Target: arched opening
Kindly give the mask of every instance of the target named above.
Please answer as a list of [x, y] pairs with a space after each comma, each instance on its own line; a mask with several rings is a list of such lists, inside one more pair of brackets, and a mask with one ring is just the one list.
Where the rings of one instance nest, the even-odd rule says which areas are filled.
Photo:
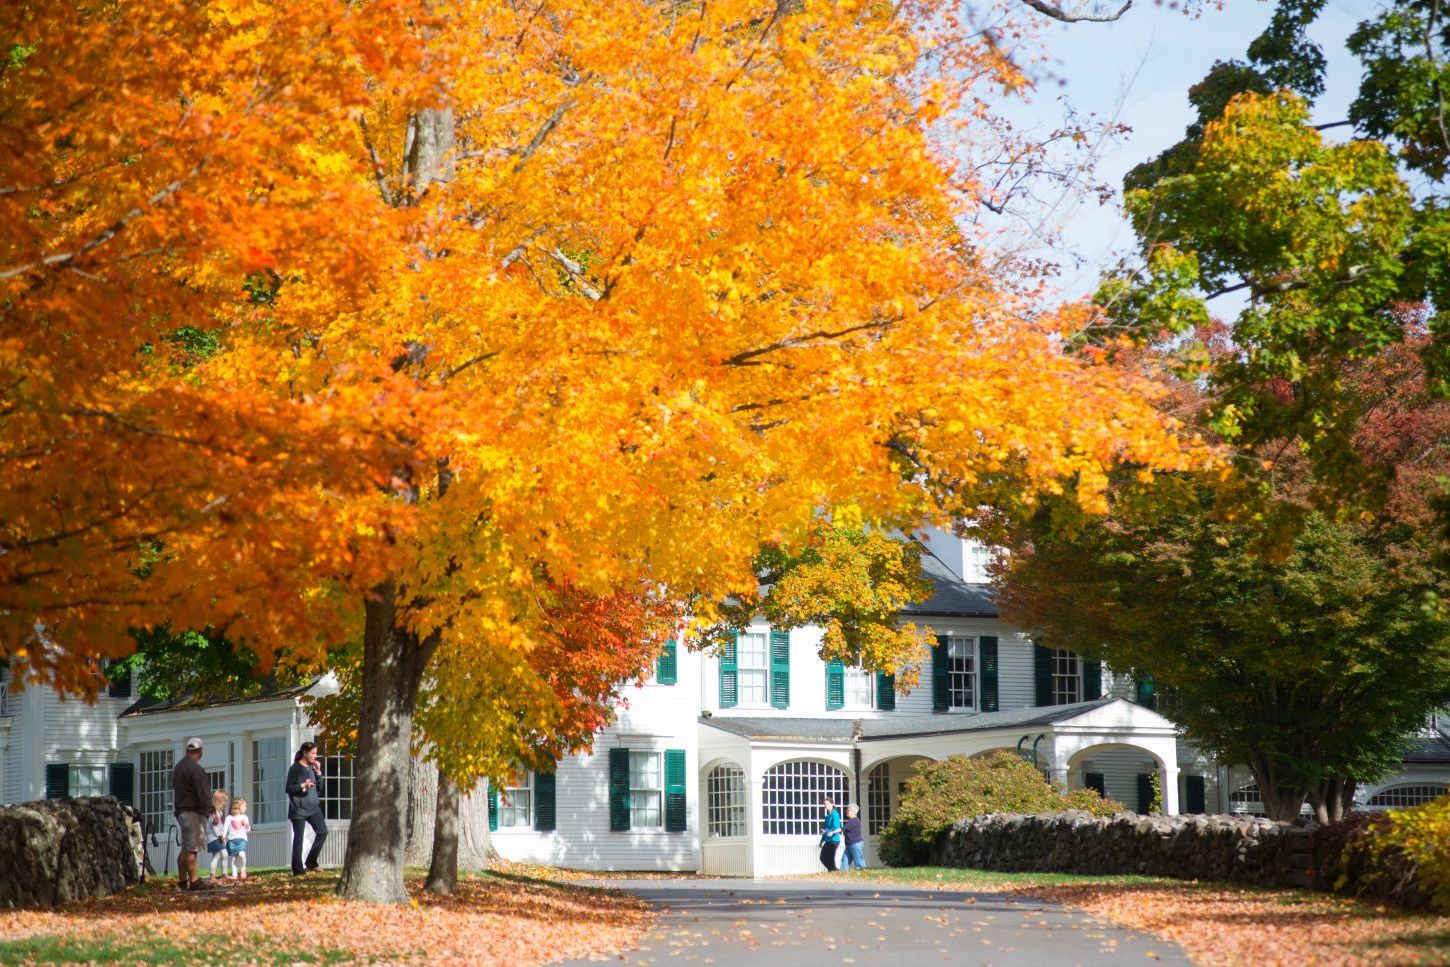
[[1393, 785], [1380, 790], [1370, 797], [1365, 804], [1365, 810], [1381, 811], [1389, 809], [1402, 809], [1422, 805], [1450, 793], [1450, 783], [1422, 782]]
[[[1164, 773], [1162, 760], [1148, 749], [1124, 743], [1103, 743], [1080, 750], [1067, 761], [1066, 784], [1068, 789], [1091, 788], [1106, 798], [1120, 803], [1125, 809], [1145, 814], [1166, 808], [1161, 784]], [[1185, 801], [1181, 793], [1174, 798], [1180, 803]], [[1057, 772], [1060, 782], [1063, 773]], [[1195, 784], [1195, 795], [1200, 790]]]
[[706, 815], [705, 832], [707, 839], [744, 838], [747, 834], [747, 787], [743, 768], [734, 762], [727, 761], [716, 764], [707, 774], [705, 785], [705, 797]]
[[792, 760], [773, 766], [763, 776], [761, 812], [763, 834], [770, 836], [814, 836], [819, 833], [822, 819], [821, 803], [828, 795], [839, 806], [851, 801], [847, 773], [832, 764], [811, 760]]

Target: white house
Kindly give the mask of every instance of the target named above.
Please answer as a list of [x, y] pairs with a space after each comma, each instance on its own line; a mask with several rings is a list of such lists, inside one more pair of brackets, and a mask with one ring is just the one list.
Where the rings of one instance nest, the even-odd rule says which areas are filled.
[[[681, 870], [757, 875], [815, 870], [820, 796], [863, 805], [870, 859], [880, 830], [896, 809], [902, 785], [917, 761], [1003, 749], [1017, 751], [1067, 787], [1092, 786], [1132, 808], [1147, 810], [1158, 774], [1166, 812], [1256, 811], [1257, 793], [1246, 773], [1200, 755], [1152, 706], [1149, 687], [1061, 649], [1044, 649], [999, 619], [985, 583], [984, 549], [936, 532], [922, 560], [936, 593], [902, 617], [931, 628], [938, 640], [916, 690], [902, 691], [891, 678], [820, 661], [818, 628], [781, 631], [754, 624], [720, 657], [668, 647], [649, 682], [625, 688], [616, 722], [598, 735], [592, 753], [565, 758], [552, 773], [524, 775], [488, 796], [493, 843], [504, 857], [590, 869]], [[169, 774], [187, 737], [200, 735], [214, 786], [248, 797], [253, 824], [252, 866], [285, 865], [289, 843], [282, 781], [298, 743], [319, 738], [303, 712], [302, 694], [335, 687], [328, 680], [248, 701], [205, 706], [135, 701], [125, 683], [92, 705], [63, 701], [46, 688], [8, 695], [0, 678], [0, 794], [5, 801], [111, 792], [139, 806], [149, 833], [153, 866], [170, 867], [175, 853]], [[1419, 802], [1450, 789], [1450, 742], [1436, 728], [1421, 737], [1399, 773], [1360, 795], [1370, 809]], [[353, 799], [351, 760], [327, 755], [323, 793], [331, 833], [322, 858], [326, 866], [341, 864]]]

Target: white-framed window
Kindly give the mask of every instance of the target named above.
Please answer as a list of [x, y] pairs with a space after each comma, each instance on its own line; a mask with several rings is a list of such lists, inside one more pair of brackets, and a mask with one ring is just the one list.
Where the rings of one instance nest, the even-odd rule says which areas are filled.
[[844, 707], [848, 709], [870, 709], [875, 707], [875, 673], [856, 667], [846, 667], [844, 671]]
[[319, 758], [323, 768], [319, 791], [325, 818], [329, 820], [350, 821], [352, 812], [354, 781], [354, 762], [350, 755], [326, 751], [324, 739], [319, 736], [317, 741]]
[[823, 819], [822, 800], [829, 795], [841, 810], [848, 798], [848, 781], [845, 773], [831, 765], [809, 761], [790, 761], [770, 768], [765, 774], [762, 789], [762, 814], [765, 833], [771, 835], [813, 835], [819, 833]]
[[632, 829], [661, 828], [663, 821], [663, 794], [662, 753], [655, 751], [630, 751], [630, 809]]
[[765, 706], [769, 704], [770, 688], [769, 635], [765, 633], [746, 632], [739, 635], [737, 642], [737, 674], [738, 704], [745, 706]]
[[947, 643], [948, 671], [948, 707], [952, 709], [972, 710], [976, 708], [975, 696], [976, 682], [975, 650], [976, 642], [974, 638], [965, 637], [949, 637]]
[[286, 797], [285, 782], [286, 774], [291, 765], [285, 737], [255, 739], [252, 744], [253, 762], [252, 793], [249, 811], [253, 823], [257, 825], [274, 822], [283, 822], [286, 818]]
[[992, 550], [988, 546], [975, 542], [967, 542], [966, 549], [966, 559], [964, 580], [970, 583], [986, 583], [990, 581], [989, 567], [992, 557]]
[[1234, 814], [1243, 814], [1260, 816], [1264, 814], [1264, 808], [1259, 787], [1256, 781], [1251, 781], [1231, 791], [1230, 797], [1230, 811]]
[[1379, 791], [1366, 802], [1366, 809], [1394, 809], [1407, 808], [1422, 805], [1450, 793], [1450, 785], [1442, 783], [1421, 783], [1394, 786]]
[[143, 823], [143, 830], [148, 834], [165, 832], [172, 820], [173, 810], [173, 791], [171, 776], [174, 766], [174, 753], [172, 749], [139, 752], [137, 775], [139, 796], [138, 801]]
[[877, 835], [890, 820], [892, 815], [889, 764], [884, 762], [874, 767], [868, 775], [867, 800], [867, 818], [868, 834]]
[[210, 788], [213, 792], [220, 791], [228, 792], [229, 797], [236, 795], [236, 791], [229, 789], [227, 775], [227, 770], [225, 768], [218, 770], [210, 770], [206, 772]]
[[497, 807], [498, 825], [500, 829], [513, 828], [533, 828], [533, 807], [532, 773], [523, 772], [511, 777], [508, 784], [499, 790]]
[[1078, 656], [1069, 649], [1056, 648], [1053, 657], [1053, 673], [1052, 680], [1054, 704], [1058, 705], [1078, 703], [1082, 697], [1081, 676], [1081, 662]]
[[108, 794], [106, 786], [107, 768], [103, 765], [71, 765], [69, 769], [68, 782], [68, 795], [74, 798], [104, 796]]
[[713, 767], [707, 778], [707, 827], [710, 838], [746, 836], [746, 788], [743, 768], [735, 764], [728, 763]]

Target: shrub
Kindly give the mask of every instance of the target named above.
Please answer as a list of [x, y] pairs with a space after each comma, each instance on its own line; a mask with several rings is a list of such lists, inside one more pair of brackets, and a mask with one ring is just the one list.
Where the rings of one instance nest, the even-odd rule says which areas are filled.
[[1316, 849], [1316, 861], [1329, 886], [1338, 891], [1372, 895], [1410, 906], [1431, 906], [1442, 913], [1450, 913], [1450, 796], [1443, 796], [1428, 803], [1401, 810], [1392, 810], [1361, 822], [1344, 836], [1337, 868], [1328, 849], [1322, 858]]
[[1088, 788], [1065, 792], [1047, 781], [1032, 765], [1014, 753], [1002, 750], [971, 758], [958, 755], [939, 762], [919, 763], [916, 774], [905, 783], [898, 811], [882, 831], [879, 845], [882, 859], [889, 865], [900, 866], [927, 862], [949, 828], [963, 818], [990, 813], [1038, 813], [1077, 809], [1108, 816], [1121, 811], [1124, 807]]

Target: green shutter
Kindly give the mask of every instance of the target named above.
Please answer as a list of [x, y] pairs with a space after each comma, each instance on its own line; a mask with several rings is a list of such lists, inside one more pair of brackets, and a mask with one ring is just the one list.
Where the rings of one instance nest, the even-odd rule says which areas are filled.
[[110, 766], [109, 785], [109, 794], [125, 805], [135, 805], [134, 789], [135, 767], [133, 763], [114, 763]]
[[1137, 811], [1141, 814], [1147, 814], [1151, 812], [1154, 798], [1154, 792], [1150, 774], [1140, 773], [1137, 777], [1137, 796], [1138, 800]]
[[1206, 781], [1203, 775], [1187, 775], [1185, 785], [1185, 812], [1192, 814], [1201, 814], [1206, 813]]
[[937, 638], [937, 644], [933, 650], [932, 670], [933, 700], [933, 710], [937, 712], [945, 712], [949, 710], [949, 674], [948, 637], [940, 634]]
[[534, 773], [534, 828], [539, 831], [553, 831], [556, 827], [556, 776], [554, 772]]
[[69, 766], [65, 764], [58, 764], [53, 763], [45, 765], [45, 795], [47, 799], [61, 799], [69, 796]]
[[1100, 661], [1082, 658], [1082, 701], [1093, 701], [1102, 697], [1102, 666]]
[[738, 703], [738, 668], [737, 664], [738, 644], [738, 634], [732, 633], [722, 649], [719, 666], [720, 672], [719, 703], [720, 708], [735, 707]]
[[979, 640], [979, 649], [981, 668], [981, 698], [980, 709], [984, 712], [994, 712], [999, 710], [998, 685], [999, 660], [998, 651], [998, 638], [994, 636], [982, 636]]
[[673, 637], [665, 643], [657, 659], [656, 680], [658, 684], [667, 685], [673, 685], [677, 683], [677, 641]]
[[844, 708], [844, 664], [839, 661], [831, 661], [826, 663], [826, 710], [838, 710]]
[[1040, 707], [1054, 705], [1053, 680], [1053, 666], [1054, 650], [1038, 644], [1034, 646], [1034, 673], [1036, 705]]
[[876, 677], [876, 702], [878, 710], [888, 711], [895, 710], [896, 704], [896, 698], [895, 675], [877, 672]]
[[1084, 787], [1095, 790], [1101, 796], [1106, 797], [1106, 791], [1105, 774], [1098, 772], [1089, 772], [1084, 774]]
[[1157, 709], [1157, 699], [1153, 675], [1146, 672], [1135, 672], [1134, 676], [1136, 688], [1136, 703], [1143, 707], [1150, 709]]
[[671, 832], [684, 832], [687, 826], [686, 779], [686, 752], [681, 749], [671, 749], [665, 751], [665, 830]]
[[489, 785], [487, 800], [488, 824], [490, 831], [497, 831], [499, 827], [498, 806], [498, 794], [497, 789], [491, 781]]
[[772, 707], [783, 709], [789, 708], [790, 696], [790, 666], [789, 631], [772, 629], [770, 633], [771, 703]]
[[630, 773], [630, 754], [627, 748], [611, 748], [609, 752], [609, 795], [610, 827], [611, 831], [627, 831], [631, 828]]

